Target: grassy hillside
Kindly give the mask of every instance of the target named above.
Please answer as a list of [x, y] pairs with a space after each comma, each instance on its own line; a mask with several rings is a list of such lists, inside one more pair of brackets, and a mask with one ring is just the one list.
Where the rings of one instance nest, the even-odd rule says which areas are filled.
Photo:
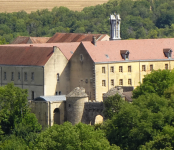
[[23, 10], [29, 13], [32, 11], [40, 10], [42, 9], [46, 9], [46, 8], [50, 10], [55, 7], [58, 7], [63, 6], [69, 8], [70, 10], [81, 11], [84, 7], [93, 6], [107, 2], [109, 0], [0, 0], [0, 12], [15, 12]]

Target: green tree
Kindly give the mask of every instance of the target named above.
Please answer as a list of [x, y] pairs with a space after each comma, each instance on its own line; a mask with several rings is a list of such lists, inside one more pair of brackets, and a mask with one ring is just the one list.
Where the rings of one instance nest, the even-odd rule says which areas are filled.
[[[125, 149], [134, 150], [138, 149], [143, 145], [152, 141], [158, 138], [158, 135], [162, 134], [164, 136], [168, 138], [166, 135], [161, 133], [164, 131], [166, 125], [169, 125], [173, 127], [174, 115], [174, 109], [173, 105], [170, 104], [170, 100], [168, 100], [163, 97], [161, 97], [154, 93], [148, 93], [138, 97], [138, 98], [133, 100], [133, 103], [124, 103], [124, 104], [121, 108], [117, 114], [116, 112], [112, 119], [107, 121], [102, 128], [103, 128], [106, 132], [107, 137], [111, 144], [115, 144], [119, 146], [120, 146], [121, 149]], [[159, 147], [156, 149], [162, 149], [164, 145], [169, 145], [167, 144], [162, 144], [162, 142], [160, 146], [160, 140], [159, 143]], [[173, 146], [172, 142], [169, 137], [168, 142]], [[162, 135], [161, 138], [163, 138]]]
[[152, 71], [151, 74], [149, 74], [145, 75], [145, 76], [142, 83], [140, 83], [140, 84], [133, 92], [133, 98], [137, 98], [141, 95], [147, 93], [155, 93], [159, 95], [160, 96], [161, 96], [165, 93], [164, 92], [166, 89], [174, 84], [174, 71], [166, 70], [159, 70], [155, 71]]
[[124, 104], [124, 101], [119, 94], [116, 94], [116, 95], [108, 97], [104, 102], [104, 108], [105, 106], [104, 113], [105, 118], [110, 119], [114, 116], [115, 113], [119, 113], [118, 112], [123, 104]]
[[20, 131], [21, 133], [22, 129], [21, 127], [24, 126], [26, 131], [29, 132], [29, 131], [36, 132], [41, 130], [41, 126], [37, 123], [37, 120], [34, 114], [30, 114], [30, 111], [27, 98], [28, 94], [27, 90], [18, 88], [19, 87], [15, 87], [13, 83], [10, 83], [5, 86], [0, 87], [0, 108], [1, 106], [0, 113], [0, 123], [1, 135], [5, 135], [12, 134], [14, 129], [16, 129], [16, 131], [14, 132], [18, 133], [19, 125], [20, 127]]
[[118, 149], [120, 148], [115, 145], [110, 146], [109, 142], [108, 141], [105, 137], [105, 134], [100, 130], [95, 130], [93, 129], [95, 128], [90, 125], [88, 125], [80, 123], [74, 126], [71, 123], [67, 122], [66, 122], [62, 125], [56, 125], [56, 124], [42, 132], [38, 137], [36, 141], [37, 141], [35, 147], [36, 148], [44, 150], [50, 149], [55, 150], [59, 149], [62, 150], [90, 150], [88, 149], [97, 150], [104, 150], [102, 149], [111, 150], [120, 150]]

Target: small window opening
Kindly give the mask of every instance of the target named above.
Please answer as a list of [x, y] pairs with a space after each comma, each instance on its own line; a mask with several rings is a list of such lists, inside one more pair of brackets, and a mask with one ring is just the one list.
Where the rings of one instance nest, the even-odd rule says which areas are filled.
[[27, 72], [25, 72], [24, 75], [24, 80], [27, 81]]
[[31, 80], [34, 80], [34, 72], [32, 72], [31, 75]]
[[168, 70], [168, 64], [165, 64], [165, 69]]
[[104, 80], [102, 80], [102, 86], [106, 86], [106, 81]]
[[119, 66], [119, 72], [123, 72], [123, 67], [121, 66]]
[[102, 73], [105, 73], [105, 67], [102, 67]]
[[111, 82], [111, 86], [114, 86], [114, 79], [112, 79]]
[[82, 60], [84, 59], [82, 54], [80, 54], [80, 61], [84, 61]]
[[114, 66], [111, 66], [110, 71], [110, 72], [114, 73]]
[[130, 79], [128, 79], [128, 85], [132, 85], [132, 80]]
[[59, 81], [59, 73], [57, 73], [57, 81]]
[[142, 71], [146, 71], [146, 66], [144, 65], [142, 65]]
[[20, 72], [18, 72], [18, 80], [20, 80]]
[[150, 71], [153, 71], [153, 65], [150, 65]]
[[14, 72], [12, 72], [11, 75], [11, 80], [14, 81]]
[[119, 79], [119, 85], [123, 85], [123, 79]]
[[34, 99], [34, 91], [31, 91], [31, 97], [33, 101]]
[[4, 74], [4, 80], [7, 80], [6, 73], [5, 71]]
[[128, 72], [129, 72], [133, 71], [131, 70], [131, 66], [128, 66]]

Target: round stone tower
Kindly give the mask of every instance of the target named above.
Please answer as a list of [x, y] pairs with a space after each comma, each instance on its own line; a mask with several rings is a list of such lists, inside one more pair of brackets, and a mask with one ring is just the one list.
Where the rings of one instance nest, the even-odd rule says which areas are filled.
[[125, 96], [123, 94], [123, 89], [124, 88], [120, 87], [114, 86], [116, 87], [111, 88], [107, 93], [103, 94], [103, 103], [108, 97], [113, 96], [118, 93], [124, 100], [125, 98]]
[[83, 114], [84, 110], [84, 106], [85, 102], [88, 102], [88, 96], [85, 92], [85, 89], [82, 87], [76, 87], [74, 90], [69, 93], [66, 97], [66, 105], [67, 117], [67, 121], [71, 122], [73, 125], [79, 123], [79, 122], [83, 122], [84, 117]]

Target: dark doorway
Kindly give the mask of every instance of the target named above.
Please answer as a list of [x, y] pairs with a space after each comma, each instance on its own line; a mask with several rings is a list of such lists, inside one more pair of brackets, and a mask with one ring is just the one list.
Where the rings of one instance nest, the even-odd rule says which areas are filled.
[[60, 112], [59, 108], [56, 108], [54, 111], [54, 123], [56, 124], [60, 124]]

